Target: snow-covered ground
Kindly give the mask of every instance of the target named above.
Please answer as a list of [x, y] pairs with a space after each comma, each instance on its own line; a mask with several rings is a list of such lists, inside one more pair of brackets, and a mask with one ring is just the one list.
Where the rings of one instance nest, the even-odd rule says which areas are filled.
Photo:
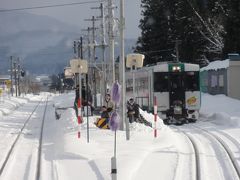
[[[155, 139], [153, 129], [142, 124], [134, 123], [130, 125], [130, 140], [126, 141], [126, 135], [125, 131], [117, 131], [117, 176], [118, 180], [151, 180], [158, 179], [193, 180], [196, 176], [195, 157], [194, 150], [189, 140], [186, 135], [191, 136], [195, 142], [199, 152], [200, 158], [200, 171], [202, 179], [227, 179], [237, 179], [236, 172], [234, 172], [226, 154], [221, 148], [219, 143], [196, 127], [203, 128], [218, 136], [225, 141], [232, 151], [238, 165], [240, 165], [240, 101], [229, 98], [223, 95], [212, 96], [207, 94], [202, 94], [202, 104], [200, 120], [193, 125], [189, 124], [180, 127], [170, 126], [165, 126], [159, 118], [157, 124], [158, 131]], [[0, 166], [1, 166], [8, 150], [21, 127], [38, 103], [48, 96], [49, 101], [47, 107], [44, 126], [43, 137], [40, 177], [44, 180], [51, 180], [55, 179], [60, 180], [76, 179], [91, 180], [106, 180], [111, 179], [111, 158], [114, 152], [114, 132], [97, 128], [94, 123], [97, 117], [95, 116], [89, 118], [89, 127], [90, 143], [87, 142], [87, 118], [80, 127], [81, 139], [77, 138], [78, 125], [76, 119], [74, 110], [72, 109], [74, 97], [74, 93], [58, 95], [42, 94], [38, 96], [28, 95], [23, 98], [13, 98], [6, 100], [0, 104], [0, 138]], [[2, 173], [0, 168], [0, 179], [22, 180], [29, 179], [34, 179], [36, 173], [37, 151], [40, 126], [44, 109], [44, 103], [40, 103], [39, 108], [34, 112], [33, 117], [29, 122], [22, 134], [18, 144], [13, 151], [13, 155], [5, 167]], [[154, 123], [152, 115], [145, 112], [141, 112], [146, 119]], [[56, 119], [55, 112], [60, 113], [60, 118]]]

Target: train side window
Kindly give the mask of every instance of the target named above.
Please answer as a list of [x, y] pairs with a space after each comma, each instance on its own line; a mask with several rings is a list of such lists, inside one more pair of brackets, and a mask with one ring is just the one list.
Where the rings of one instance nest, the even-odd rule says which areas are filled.
[[199, 72], [186, 72], [185, 77], [185, 87], [186, 91], [199, 91]]
[[155, 72], [154, 75], [154, 92], [164, 92], [168, 91], [168, 85], [169, 77], [167, 73], [159, 72]]

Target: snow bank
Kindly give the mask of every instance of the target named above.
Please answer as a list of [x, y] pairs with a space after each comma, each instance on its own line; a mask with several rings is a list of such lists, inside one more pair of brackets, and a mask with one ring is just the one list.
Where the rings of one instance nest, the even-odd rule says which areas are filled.
[[23, 97], [7, 97], [9, 96], [4, 97], [2, 101], [0, 103], [0, 115], [7, 115], [9, 114], [17, 108], [22, 105], [26, 103], [30, 100], [33, 99], [34, 96], [31, 94], [29, 94]]
[[226, 96], [224, 95], [211, 95], [203, 93], [202, 94], [202, 103], [200, 113], [200, 118], [203, 119], [208, 119], [206, 120], [216, 123], [214, 124], [225, 125], [236, 126], [240, 126], [240, 101]]
[[75, 92], [72, 91], [72, 92], [66, 94], [56, 95], [53, 97], [54, 104], [56, 108], [64, 108], [73, 107], [75, 98]]
[[[58, 177], [62, 179], [79, 179], [79, 177], [89, 180], [102, 179], [107, 180], [111, 180], [111, 158], [113, 155], [113, 148], [114, 132], [107, 130], [97, 128], [94, 123], [98, 117], [96, 116], [89, 117], [89, 128], [90, 142], [87, 144], [87, 120], [84, 116], [84, 122], [80, 126], [81, 138], [77, 139], [77, 131], [79, 130], [79, 126], [77, 123], [75, 113], [72, 108], [66, 108], [62, 113], [60, 120], [55, 120], [55, 127], [48, 126], [50, 133], [54, 129], [55, 133], [50, 135], [51, 143], [57, 148], [51, 151], [55, 151], [55, 156], [52, 161], [57, 168]], [[172, 154], [160, 153], [168, 150], [177, 151], [172, 145], [175, 136], [169, 135], [172, 131], [168, 128], [164, 128], [165, 126], [159, 117], [157, 122], [158, 128], [158, 137], [154, 139], [154, 132], [152, 128], [139, 123], [134, 123], [130, 124], [130, 140], [126, 141], [126, 132], [121, 130], [117, 131], [117, 156], [118, 178], [120, 180], [144, 179], [144, 174], [153, 180], [156, 174], [147, 173], [153, 171], [150, 166], [145, 167], [146, 162], [157, 154], [158, 159], [155, 159], [156, 167], [156, 172], [161, 174], [162, 179], [168, 179], [172, 172], [172, 168], [175, 168], [177, 155], [172, 156]], [[75, 97], [74, 93], [71, 93], [53, 97], [53, 102], [56, 107], [65, 107], [72, 106]], [[154, 116], [144, 111], [140, 110], [140, 112], [146, 120], [154, 124]], [[164, 170], [161, 166], [170, 166], [169, 171]], [[167, 158], [169, 161], [163, 164], [161, 162]], [[43, 168], [47, 171], [47, 169], [51, 175], [51, 169], [47, 168]], [[141, 170], [145, 168], [145, 172]], [[138, 174], [140, 170], [142, 174]]]
[[229, 114], [222, 112], [218, 113], [214, 113], [208, 116], [207, 117], [208, 121], [209, 121], [217, 125], [228, 126], [240, 126], [240, 118], [238, 117], [231, 117]]
[[[154, 123], [155, 123], [154, 119], [154, 115], [153, 114], [146, 112], [148, 111], [142, 111], [144, 110], [140, 109], [140, 114], [148, 121], [152, 123], [152, 124], [154, 128]], [[163, 121], [158, 115], [157, 118], [157, 129], [161, 129], [165, 127], [167, 126], [165, 125], [164, 125]]]

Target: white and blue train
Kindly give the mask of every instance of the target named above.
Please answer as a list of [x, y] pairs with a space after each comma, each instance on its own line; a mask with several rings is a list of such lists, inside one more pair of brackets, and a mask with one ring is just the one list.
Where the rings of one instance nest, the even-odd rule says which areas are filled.
[[136, 70], [126, 72], [126, 83], [127, 97], [134, 97], [138, 104], [142, 107], [149, 110], [153, 110], [154, 102], [154, 96], [157, 100], [157, 107], [159, 115], [163, 119], [166, 124], [182, 124], [189, 121], [194, 122], [199, 118], [199, 111], [201, 104], [201, 100], [199, 74], [200, 67], [196, 64], [183, 63], [177, 62], [165, 62], [152, 66], [143, 68]]

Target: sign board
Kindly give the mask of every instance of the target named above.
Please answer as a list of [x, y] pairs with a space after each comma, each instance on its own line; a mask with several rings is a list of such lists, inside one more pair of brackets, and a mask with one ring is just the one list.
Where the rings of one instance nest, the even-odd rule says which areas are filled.
[[66, 79], [71, 79], [74, 75], [72, 72], [72, 71], [71, 67], [67, 67], [65, 68], [64, 69], [64, 75]]
[[136, 67], [134, 68], [139, 68], [143, 67], [143, 61], [145, 57], [143, 54], [128, 54], [127, 57], [126, 66], [129, 68], [133, 67], [134, 66]]
[[72, 59], [71, 61], [70, 59], [70, 64], [72, 73], [76, 74], [77, 73], [86, 74], [88, 71], [88, 65], [87, 60], [79, 59]]

